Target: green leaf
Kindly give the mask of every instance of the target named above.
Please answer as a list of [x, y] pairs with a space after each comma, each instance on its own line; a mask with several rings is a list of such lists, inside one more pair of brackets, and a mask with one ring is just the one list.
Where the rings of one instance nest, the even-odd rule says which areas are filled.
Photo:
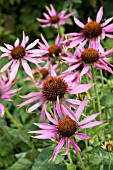
[[103, 96], [100, 102], [102, 106], [106, 106], [104, 107], [109, 108], [113, 107], [113, 99], [112, 101], [113, 97], [113, 94], [109, 93], [105, 96]]
[[12, 166], [6, 169], [7, 170], [30, 170], [31, 166], [32, 166], [32, 162], [28, 159], [24, 158], [20, 158], [19, 160], [15, 162]]
[[[49, 160], [52, 155], [53, 151], [55, 147], [51, 146], [52, 147], [48, 147], [42, 150], [42, 151], [38, 158], [35, 162], [31, 170], [66, 170], [66, 166], [58, 165], [58, 164], [54, 164], [55, 162], [56, 161], [52, 162], [49, 162]], [[58, 155], [57, 157], [57, 163], [58, 163]]]
[[76, 165], [72, 163], [71, 163], [67, 165], [67, 170], [76, 170]]

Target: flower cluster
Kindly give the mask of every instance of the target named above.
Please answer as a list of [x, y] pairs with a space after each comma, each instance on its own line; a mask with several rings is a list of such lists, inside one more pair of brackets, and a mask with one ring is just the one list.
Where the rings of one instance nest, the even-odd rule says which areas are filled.
[[[92, 138], [81, 131], [85, 128], [90, 128], [101, 124], [105, 121], [97, 119], [101, 112], [99, 105], [99, 99], [97, 91], [96, 94], [98, 107], [94, 110], [95, 114], [84, 112], [84, 108], [91, 104], [93, 99], [88, 100], [88, 96], [85, 96], [81, 102], [76, 96], [82, 93], [86, 93], [91, 87], [96, 85], [96, 81], [94, 81], [94, 72], [97, 68], [107, 70], [111, 74], [113, 74], [112, 66], [110, 63], [110, 58], [107, 58], [108, 55], [113, 53], [113, 48], [106, 51], [102, 45], [101, 42], [107, 37], [113, 38], [113, 24], [109, 24], [113, 19], [112, 17], [106, 20], [101, 24], [100, 24], [103, 14], [103, 7], [101, 7], [96, 16], [96, 21], [92, 21], [90, 17], [85, 25], [75, 17], [74, 18], [75, 23], [82, 28], [82, 33], [69, 33], [65, 35], [58, 34], [54, 44], [50, 45], [46, 39], [42, 34], [41, 36], [41, 40], [37, 39], [33, 42], [28, 45], [26, 45], [28, 41], [28, 36], [23, 32], [22, 42], [20, 44], [18, 37], [14, 44], [14, 46], [9, 44], [4, 43], [5, 47], [0, 46], [0, 50], [2, 53], [0, 57], [0, 61], [4, 57], [8, 57], [9, 61], [0, 70], [1, 75], [0, 82], [0, 98], [5, 100], [10, 101], [12, 94], [16, 93], [19, 89], [8, 90], [17, 82], [16, 76], [21, 63], [23, 67], [28, 76], [23, 80], [28, 81], [32, 81], [31, 90], [33, 86], [37, 89], [33, 92], [19, 97], [23, 98], [28, 100], [23, 101], [21, 104], [17, 104], [17, 106], [22, 107], [34, 103], [33, 105], [28, 108], [27, 112], [30, 113], [36, 112], [39, 107], [41, 108], [41, 118], [42, 122], [34, 123], [38, 128], [42, 129], [28, 132], [30, 133], [38, 134], [32, 138], [43, 139], [54, 139], [58, 144], [55, 149], [51, 158], [54, 161], [60, 149], [64, 146], [66, 149], [64, 155], [68, 153], [70, 148], [71, 143], [75, 151], [81, 152], [81, 150], [77, 143], [77, 137], [83, 139], [88, 140]], [[48, 14], [44, 13], [45, 19], [41, 19], [37, 18], [37, 21], [47, 24], [42, 25], [43, 28], [47, 27], [52, 26], [59, 30], [60, 25], [65, 25], [66, 19], [73, 15], [72, 12], [66, 15], [65, 14], [66, 11], [62, 11], [58, 14], [52, 5], [50, 5], [50, 9], [46, 7]], [[0, 116], [2, 117], [4, 114], [4, 107], [2, 103], [0, 103]], [[90, 83], [81, 80], [83, 76], [88, 75], [90, 79]], [[32, 68], [28, 65], [28, 61], [36, 65], [36, 68]], [[4, 73], [9, 67], [8, 78]], [[50, 123], [45, 123], [47, 118]], [[38, 44], [38, 45], [34, 50], [33, 48]]]

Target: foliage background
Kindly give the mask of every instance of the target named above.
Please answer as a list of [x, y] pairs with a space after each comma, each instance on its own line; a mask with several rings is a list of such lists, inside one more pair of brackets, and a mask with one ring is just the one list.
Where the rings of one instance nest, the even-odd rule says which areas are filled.
[[[49, 6], [50, 3], [52, 3], [56, 10], [59, 12], [64, 9], [68, 12], [74, 11], [75, 13], [74, 15], [80, 19], [85, 23], [88, 16], [94, 19], [98, 10], [101, 6], [104, 6], [104, 17], [102, 18], [107, 18], [113, 16], [113, 0], [64, 0], [53, 0], [55, 1], [47, 0], [0, 0], [0, 45], [3, 45], [3, 43], [13, 44], [17, 37], [21, 39], [23, 30], [29, 37], [29, 42], [41, 37], [40, 36], [41, 32], [49, 42], [54, 41], [54, 37], [58, 34], [55, 28], [51, 27], [43, 29], [40, 27], [40, 23], [36, 21], [36, 18], [43, 18], [43, 12], [46, 12], [45, 6]], [[74, 161], [73, 163], [69, 162], [66, 165], [67, 157], [63, 158], [63, 157], [59, 155], [54, 163], [50, 164], [48, 161], [54, 148], [53, 142], [44, 140], [43, 142], [40, 140], [33, 140], [27, 132], [34, 129], [33, 123], [40, 121], [40, 110], [36, 111], [36, 113], [32, 115], [26, 114], [26, 107], [20, 109], [15, 105], [21, 102], [21, 100], [18, 96], [18, 94], [12, 98], [15, 100], [12, 102], [8, 103], [4, 101], [4, 104], [8, 109], [15, 119], [20, 125], [26, 134], [29, 139], [33, 142], [36, 148], [39, 148], [37, 155], [31, 149], [26, 142], [22, 137], [16, 128], [6, 115], [4, 119], [0, 119], [0, 170], [47, 170], [75, 170], [77, 162], [75, 155], [72, 155]], [[90, 169], [98, 169], [98, 165], [102, 166], [104, 161], [104, 168], [106, 168], [106, 163], [108, 160], [108, 158], [103, 150], [98, 150], [98, 146], [100, 145], [101, 141], [96, 141], [93, 139], [91, 148], [89, 148], [89, 156], [91, 156]], [[24, 73], [20, 71], [18, 76], [19, 80], [16, 86], [19, 87], [23, 86], [22, 90], [21, 95], [25, 94], [29, 92], [29, 84], [24, 85]], [[79, 31], [79, 29], [75, 24], [72, 17], [67, 22], [65, 26], [65, 33], [73, 32]], [[112, 110], [108, 109], [113, 119], [112, 113], [113, 109], [112, 108], [113, 106], [109, 97], [113, 98], [112, 97], [111, 91], [107, 91], [111, 94], [106, 101], [105, 95], [102, 101], [102, 105], [106, 105], [108, 108], [108, 102]], [[105, 40], [104, 44], [106, 48], [113, 47], [113, 40]], [[6, 61], [3, 59], [0, 63], [0, 69]], [[84, 148], [84, 142], [80, 140], [79, 145]], [[95, 128], [93, 133], [98, 132], [98, 129]], [[85, 160], [86, 155], [85, 152], [83, 155]], [[93, 146], [95, 146], [96, 150], [93, 150]], [[85, 164], [89, 167], [88, 163]], [[45, 149], [42, 151], [43, 148], [47, 148]], [[113, 129], [113, 127], [110, 128]]]

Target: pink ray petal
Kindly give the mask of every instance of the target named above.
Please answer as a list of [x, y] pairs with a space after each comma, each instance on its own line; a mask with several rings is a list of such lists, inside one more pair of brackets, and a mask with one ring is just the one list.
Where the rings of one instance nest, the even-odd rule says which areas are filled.
[[14, 44], [14, 45], [16, 48], [19, 44], [19, 39], [17, 38]]
[[54, 161], [60, 149], [63, 147], [64, 143], [64, 139], [60, 139], [60, 140], [54, 151], [52, 156], [50, 160], [53, 160]]
[[56, 77], [56, 73], [53, 67], [52, 66], [51, 64], [50, 69], [51, 76]]
[[3, 72], [8, 69], [8, 67], [12, 64], [13, 60], [11, 60], [11, 61], [4, 65], [0, 71], [1, 72]]
[[81, 103], [81, 101], [80, 100], [72, 99], [64, 98], [64, 100], [72, 104], [75, 104], [80, 105]]
[[49, 44], [48, 43], [42, 34], [41, 33], [41, 37], [44, 43], [47, 47], [48, 48], [49, 48]]
[[22, 60], [22, 65], [26, 73], [32, 78], [33, 78], [32, 71], [31, 69], [25, 60]]
[[34, 136], [32, 136], [32, 138], [43, 139], [48, 139], [53, 137], [57, 134], [50, 132], [52, 133], [47, 133], [42, 135]]
[[3, 107], [2, 103], [0, 103], [0, 117], [3, 117], [4, 113], [4, 105]]
[[101, 124], [105, 122], [103, 121], [95, 121], [93, 122], [92, 122], [88, 124], [81, 126], [78, 127], [81, 128], [83, 129], [86, 128], [90, 128]]
[[37, 21], [45, 23], [48, 23], [49, 21], [44, 19], [36, 18]]
[[42, 28], [44, 28], [48, 27], [52, 25], [51, 23], [47, 23], [49, 24], [41, 25]]
[[43, 99], [41, 100], [37, 103], [30, 107], [27, 111], [29, 113], [30, 113], [37, 109], [41, 104], [45, 102], [45, 100]]
[[52, 12], [46, 5], [46, 8], [50, 16], [53, 16]]
[[111, 24], [105, 27], [104, 28], [105, 31], [108, 32], [113, 32], [113, 24]]
[[59, 100], [59, 97], [57, 95], [56, 108], [57, 112], [60, 119], [61, 121], [63, 119], [62, 112], [61, 113], [61, 108]]
[[90, 69], [90, 65], [85, 65], [82, 70], [80, 74], [82, 76], [87, 73], [88, 73], [89, 69]]
[[55, 45], [59, 45], [60, 35], [58, 33], [55, 43]]
[[100, 23], [101, 20], [103, 15], [103, 7], [101, 7], [97, 14], [96, 18], [96, 22]]
[[56, 15], [56, 11], [52, 4], [50, 4], [51, 10], [53, 15]]
[[113, 20], [113, 17], [112, 17], [108, 19], [103, 23], [102, 22], [101, 27], [103, 27], [107, 25], [107, 24]]
[[82, 22], [75, 17], [74, 16], [74, 20], [77, 25], [82, 28], [86, 27], [85, 26]]
[[89, 116], [86, 117], [86, 118], [79, 122], [79, 125], [82, 125], [87, 123], [96, 118], [99, 114], [98, 112], [97, 114], [93, 114]]
[[20, 62], [19, 60], [18, 60], [13, 67], [10, 73], [9, 81], [12, 82], [16, 76], [17, 73], [19, 68]]
[[76, 117], [78, 120], [83, 111], [85, 106], [86, 106], [87, 100], [88, 99], [86, 99], [82, 101], [76, 112]]
[[46, 111], [46, 115], [47, 117], [50, 121], [51, 122], [56, 125], [58, 125], [58, 122], [53, 118], [52, 118], [50, 114]]
[[70, 141], [72, 144], [75, 150], [80, 152], [81, 151], [78, 145], [71, 139], [70, 140]]
[[70, 72], [70, 71], [74, 70], [82, 64], [83, 63], [78, 63], [74, 65], [69, 67], [65, 72], [66, 74], [66, 72]]
[[29, 133], [40, 134], [44, 134], [42, 135], [49, 133], [55, 133], [56, 131], [56, 129], [50, 129], [48, 130], [38, 130], [27, 132]]
[[28, 40], [28, 37], [26, 37], [24, 31], [23, 32], [23, 38], [21, 44], [22, 48], [23, 46], [24, 48]]
[[76, 136], [83, 139], [90, 140], [88, 139], [92, 138], [83, 133], [77, 133]]
[[37, 96], [42, 97], [42, 92], [33, 92], [26, 95], [22, 96], [19, 97], [24, 98], [29, 98]]
[[43, 12], [44, 17], [49, 21], [50, 21], [50, 16], [48, 14], [44, 13]]
[[69, 94], [76, 94], [84, 92], [91, 88], [94, 84], [86, 84], [82, 85], [82, 84], [75, 87], [74, 88], [73, 90], [69, 91]]
[[3, 52], [8, 53], [10, 53], [10, 50], [9, 50], [4, 47], [0, 46], [0, 50]]
[[69, 146], [70, 140], [67, 136], [66, 139], [66, 152], [61, 155], [67, 155], [69, 151]]
[[35, 41], [30, 44], [26, 47], [26, 50], [28, 50], [34, 47], [39, 41], [39, 39], [36, 39]]
[[41, 96], [37, 96], [32, 98], [28, 100], [26, 100], [26, 101], [22, 103], [17, 105], [17, 106], [22, 107], [31, 103], [39, 99], [40, 97]]
[[53, 125], [45, 123], [33, 123], [40, 128], [47, 130], [56, 130], [56, 127]]
[[14, 47], [12, 45], [4, 43], [4, 44], [7, 48], [8, 50], [12, 50]]

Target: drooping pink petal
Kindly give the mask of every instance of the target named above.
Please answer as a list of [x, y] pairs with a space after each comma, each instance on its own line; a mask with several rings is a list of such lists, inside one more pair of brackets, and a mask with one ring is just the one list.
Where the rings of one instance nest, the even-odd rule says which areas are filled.
[[0, 117], [3, 117], [4, 113], [4, 105], [3, 107], [2, 103], [0, 103]]
[[85, 65], [82, 70], [80, 74], [82, 76], [87, 73], [88, 73], [89, 69], [90, 69], [90, 65]]
[[81, 128], [83, 129], [86, 128], [90, 128], [101, 124], [105, 122], [103, 121], [95, 121], [93, 122], [92, 122], [88, 124], [81, 126], [78, 127]]
[[56, 135], [53, 131], [53, 133], [51, 132], [49, 133], [48, 133], [41, 135], [36, 136], [32, 136], [32, 138], [43, 139], [48, 139], [54, 137]]
[[34, 110], [38, 108], [41, 104], [45, 102], [45, 99], [40, 100], [38, 103], [37, 103], [30, 107], [27, 111], [29, 113], [33, 112]]
[[57, 146], [54, 151], [52, 156], [51, 159], [52, 160], [54, 161], [60, 149], [63, 147], [64, 143], [64, 139], [60, 139], [60, 140]]
[[12, 82], [16, 76], [17, 73], [19, 68], [20, 62], [19, 60], [18, 60], [13, 67], [10, 73], [9, 81]]
[[33, 78], [32, 71], [31, 69], [25, 60], [22, 60], [22, 65], [26, 73], [32, 78]]
[[74, 65], [69, 67], [65, 72], [66, 74], [66, 72], [70, 72], [70, 71], [74, 70], [82, 64], [80, 63], [78, 63]]
[[97, 114], [93, 114], [89, 116], [86, 117], [86, 118], [79, 122], [79, 125], [82, 125], [87, 123], [96, 118], [99, 114], [98, 112]]
[[84, 110], [85, 105], [86, 107], [87, 99], [84, 99], [81, 103], [76, 112], [76, 118], [79, 119], [80, 115], [81, 115], [83, 110]]
[[0, 71], [1, 72], [3, 72], [8, 69], [8, 67], [12, 64], [13, 60], [11, 60], [11, 61], [4, 65]]
[[58, 122], [53, 118], [52, 118], [50, 114], [46, 111], [46, 115], [47, 117], [50, 121], [51, 122], [56, 125], [58, 125]]
[[63, 119], [62, 112], [61, 113], [61, 108], [59, 98], [57, 95], [56, 108], [57, 112], [60, 119], [61, 121]]
[[48, 129], [50, 130], [46, 129], [48, 130], [41, 130], [29, 131], [28, 133], [40, 134], [44, 134], [42, 135], [49, 133], [55, 133], [56, 131], [56, 129]]
[[77, 133], [76, 136], [83, 139], [90, 140], [88, 139], [92, 138], [83, 133]]
[[75, 150], [80, 152], [81, 151], [78, 145], [71, 139], [70, 140], [70, 141], [72, 144]]
[[50, 72], [51, 76], [56, 77], [56, 73], [54, 68], [51, 66], [50, 67]]
[[42, 96], [42, 92], [33, 92], [26, 95], [22, 96], [19, 97], [24, 98], [29, 98], [37, 96], [41, 97]]
[[52, 25], [51, 23], [47, 23], [49, 24], [41, 25], [42, 28], [44, 28], [48, 27]]
[[96, 22], [100, 23], [101, 20], [103, 15], [103, 7], [101, 7], [97, 14], [96, 18]]
[[67, 155], [69, 151], [69, 146], [70, 140], [67, 136], [66, 139], [66, 152], [61, 155]]
[[72, 99], [64, 98], [64, 100], [72, 104], [75, 104], [80, 105], [81, 103], [81, 101], [80, 100]]
[[37, 96], [32, 98], [28, 100], [26, 100], [26, 101], [22, 103], [17, 105], [17, 106], [22, 107], [31, 103], [39, 99], [40, 97], [41, 96]]

